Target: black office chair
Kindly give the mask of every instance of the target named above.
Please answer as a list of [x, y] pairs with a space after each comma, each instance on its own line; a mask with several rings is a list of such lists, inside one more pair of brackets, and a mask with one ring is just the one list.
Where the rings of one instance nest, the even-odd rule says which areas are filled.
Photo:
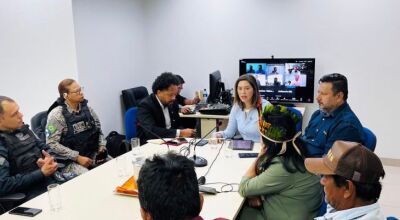
[[141, 100], [149, 95], [147, 88], [143, 86], [138, 87], [132, 88], [130, 89], [122, 90], [122, 97], [125, 109], [125, 111], [126, 111], [132, 107], [134, 107], [138, 106], [138, 105]]
[[25, 199], [26, 195], [22, 193], [15, 193], [13, 194], [12, 194], [4, 196], [0, 196], [0, 215], [17, 206]]
[[45, 130], [46, 130], [47, 116], [47, 111], [43, 111], [36, 114], [36, 115], [32, 117], [31, 122], [31, 128], [34, 133], [43, 141], [47, 140], [46, 139]]

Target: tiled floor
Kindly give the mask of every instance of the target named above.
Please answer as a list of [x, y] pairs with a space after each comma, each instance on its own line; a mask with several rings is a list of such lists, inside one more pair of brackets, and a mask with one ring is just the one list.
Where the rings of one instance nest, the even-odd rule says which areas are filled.
[[383, 188], [379, 202], [386, 216], [392, 216], [396, 217], [400, 220], [400, 167], [398, 166], [390, 166], [384, 165], [384, 167], [386, 175], [382, 182], [383, 182]]

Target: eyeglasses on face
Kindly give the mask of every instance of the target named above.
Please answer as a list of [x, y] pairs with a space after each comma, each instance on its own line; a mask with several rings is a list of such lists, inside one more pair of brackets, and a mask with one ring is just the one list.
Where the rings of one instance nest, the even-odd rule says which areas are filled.
[[79, 94], [83, 93], [84, 89], [84, 87], [80, 87], [74, 91], [70, 91], [69, 93], [75, 94]]

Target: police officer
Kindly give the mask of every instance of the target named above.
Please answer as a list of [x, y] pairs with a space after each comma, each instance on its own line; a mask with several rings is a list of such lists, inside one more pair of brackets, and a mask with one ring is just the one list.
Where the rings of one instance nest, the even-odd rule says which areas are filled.
[[19, 106], [15, 101], [8, 97], [4, 96], [0, 96], [0, 196], [14, 193], [21, 192], [26, 194], [26, 199], [30, 199], [46, 191], [47, 184], [56, 182], [53, 176], [57, 169], [57, 164], [52, 156], [45, 151], [49, 148], [33, 134], [28, 125], [24, 125], [22, 115], [19, 111]]
[[64, 168], [63, 172], [71, 172], [78, 175], [83, 173], [95, 165], [94, 160], [95, 156], [99, 153], [104, 153], [106, 143], [102, 133], [99, 119], [93, 110], [87, 105], [88, 101], [84, 98], [83, 89], [74, 79], [64, 79], [59, 83], [58, 90], [60, 96], [48, 111], [48, 116], [46, 128], [47, 136], [46, 141], [49, 146], [59, 154], [75, 161], [69, 164]]

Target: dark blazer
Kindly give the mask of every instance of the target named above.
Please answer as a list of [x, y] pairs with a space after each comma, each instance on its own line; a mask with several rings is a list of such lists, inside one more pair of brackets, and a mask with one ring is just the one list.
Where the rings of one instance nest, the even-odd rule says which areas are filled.
[[[158, 137], [145, 130], [149, 130], [154, 133], [163, 138], [172, 138], [176, 137], [176, 130], [181, 127], [179, 113], [179, 108], [176, 104], [168, 105], [171, 121], [171, 128], [166, 130], [165, 118], [161, 107], [155, 95], [151, 93], [151, 95], [145, 98], [139, 103], [138, 108], [137, 119], [140, 125], [137, 129], [137, 135], [140, 139], [141, 144], [145, 144], [148, 139], [157, 139]], [[145, 127], [146, 129], [141, 128]]]

